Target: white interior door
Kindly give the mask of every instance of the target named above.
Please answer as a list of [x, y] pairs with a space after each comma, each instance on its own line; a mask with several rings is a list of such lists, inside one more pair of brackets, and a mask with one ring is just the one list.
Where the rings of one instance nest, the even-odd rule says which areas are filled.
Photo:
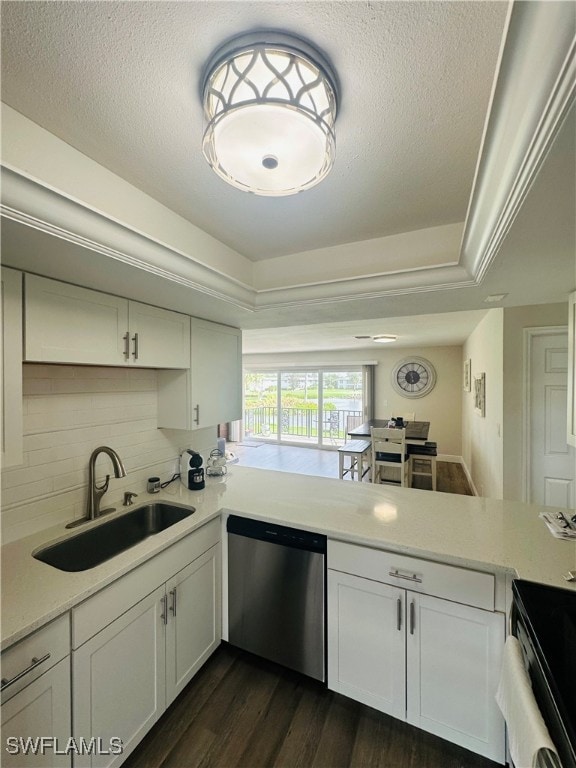
[[530, 452], [528, 485], [531, 503], [572, 509], [576, 507], [576, 449], [567, 444], [566, 430], [567, 408], [567, 383], [568, 361], [567, 332], [532, 334], [530, 348], [530, 379], [529, 426]]

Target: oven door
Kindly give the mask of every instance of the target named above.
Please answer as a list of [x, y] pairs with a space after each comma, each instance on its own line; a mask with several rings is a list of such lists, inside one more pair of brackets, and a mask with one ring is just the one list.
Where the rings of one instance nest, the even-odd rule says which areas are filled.
[[[525, 667], [529, 674], [535, 699], [561, 761], [561, 768], [576, 768], [576, 592], [522, 581], [516, 579], [513, 583], [513, 604], [511, 620], [512, 632], [520, 643]], [[541, 768], [558, 768], [558, 761], [554, 755], [542, 750], [539, 756]]]

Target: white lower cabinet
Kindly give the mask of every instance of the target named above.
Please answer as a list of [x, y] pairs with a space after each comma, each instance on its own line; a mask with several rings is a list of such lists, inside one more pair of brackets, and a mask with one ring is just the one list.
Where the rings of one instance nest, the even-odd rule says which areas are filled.
[[505, 763], [505, 750], [504, 720], [494, 700], [499, 678], [501, 655], [505, 638], [505, 621], [503, 615], [429, 596], [406, 592], [407, 625], [407, 687], [406, 710], [408, 722], [414, 725], [498, 762]]
[[218, 547], [213, 547], [170, 580], [166, 585], [169, 619], [166, 628], [166, 707], [174, 700], [219, 644], [221, 635], [220, 616], [220, 599], [221, 567]]
[[2, 705], [2, 768], [71, 768], [71, 752], [68, 745], [71, 732], [70, 680], [70, 659], [68, 655], [51, 669], [39, 677]]
[[[165, 634], [162, 614], [165, 592], [162, 586], [144, 599], [91, 639], [73, 654], [74, 716], [74, 734], [76, 738], [99, 739], [103, 749], [96, 750], [99, 754], [79, 756], [75, 759], [75, 766], [105, 766], [120, 765], [124, 758], [139, 742], [165, 710]], [[115, 738], [122, 741], [122, 754], [109, 754], [115, 750]]]
[[49, 624], [18, 642], [2, 653], [1, 763], [4, 768], [71, 768], [71, 752], [68, 748], [71, 731], [70, 660], [70, 627], [69, 614], [65, 614]]
[[[328, 572], [328, 684], [329, 688], [498, 762], [505, 762], [504, 722], [494, 699], [497, 686], [505, 634], [505, 622], [503, 614], [406, 589], [402, 587], [330, 568]], [[426, 582], [426, 562], [413, 559], [413, 568], [402, 571], [385, 561], [381, 577], [413, 580], [420, 590]], [[351, 561], [344, 549], [358, 556], [364, 549], [340, 544], [348, 569]], [[441, 565], [433, 562], [431, 572], [434, 578]], [[364, 564], [375, 557], [374, 550], [365, 550], [369, 555]], [[337, 555], [332, 564], [339, 565]], [[404, 556], [402, 566], [408, 565]]]
[[382, 583], [335, 571], [328, 571], [328, 684], [331, 689], [398, 718], [404, 718], [406, 690], [405, 668], [406, 648], [403, 621], [404, 604], [403, 591]]
[[[96, 740], [104, 748], [87, 755], [75, 757], [74, 767], [107, 768], [120, 765], [221, 642], [221, 563], [218, 520], [198, 531], [201, 540], [194, 541], [196, 533], [183, 540], [101, 592], [73, 611], [73, 643], [80, 644], [73, 652], [73, 710], [75, 739]], [[148, 591], [151, 582], [163, 576], [163, 582], [135, 604], [128, 605], [129, 596], [138, 590]], [[166, 569], [175, 569], [192, 555], [194, 559], [169, 578]], [[94, 632], [99, 616], [107, 625], [85, 641], [86, 635]], [[117, 617], [109, 623], [112, 605]], [[121, 753], [115, 748], [120, 741], [122, 745]]]

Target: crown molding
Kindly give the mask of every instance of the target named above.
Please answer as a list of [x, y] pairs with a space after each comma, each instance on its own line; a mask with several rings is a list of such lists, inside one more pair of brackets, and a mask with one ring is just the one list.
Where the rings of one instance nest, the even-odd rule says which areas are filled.
[[15, 168], [3, 165], [1, 169], [2, 201], [0, 212], [2, 216], [68, 242], [81, 248], [93, 251], [115, 260], [252, 312], [281, 308], [422, 292], [474, 285], [473, 279], [459, 266], [442, 266], [385, 274], [373, 275], [284, 287], [258, 290], [194, 260], [193, 256], [168, 245], [157, 241], [31, 177]]
[[576, 20], [572, 3], [522, 2], [510, 4], [506, 30], [503, 40], [464, 230], [460, 261], [477, 283], [481, 282], [497, 254], [575, 100], [576, 88]]
[[243, 309], [253, 310], [255, 291], [236, 280], [196, 261], [178, 249], [159, 242], [107, 216], [28, 176], [17, 169], [2, 165], [1, 172], [2, 201], [0, 212], [2, 216], [78, 246], [95, 252], [223, 301], [229, 302]]

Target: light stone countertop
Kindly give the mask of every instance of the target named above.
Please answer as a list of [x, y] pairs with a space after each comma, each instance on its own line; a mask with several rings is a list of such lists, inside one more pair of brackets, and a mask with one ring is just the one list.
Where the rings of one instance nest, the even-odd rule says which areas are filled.
[[[61, 571], [33, 558], [31, 553], [48, 543], [87, 530], [90, 524], [70, 531], [60, 525], [2, 546], [2, 604], [1, 645], [3, 649], [72, 607], [223, 512], [229, 512], [325, 534], [331, 538], [491, 572], [501, 571], [526, 579], [576, 591], [576, 583], [567, 583], [562, 575], [576, 568], [576, 543], [554, 539], [538, 515], [542, 508], [521, 503], [376, 485], [244, 467], [233, 465], [224, 478], [207, 478], [205, 490], [193, 492], [176, 482], [157, 495], [147, 497], [151, 502], [163, 499], [195, 506], [197, 511], [190, 517], [140, 543], [100, 565], [87, 571], [71, 573]], [[105, 519], [123, 514], [124, 509]]]

